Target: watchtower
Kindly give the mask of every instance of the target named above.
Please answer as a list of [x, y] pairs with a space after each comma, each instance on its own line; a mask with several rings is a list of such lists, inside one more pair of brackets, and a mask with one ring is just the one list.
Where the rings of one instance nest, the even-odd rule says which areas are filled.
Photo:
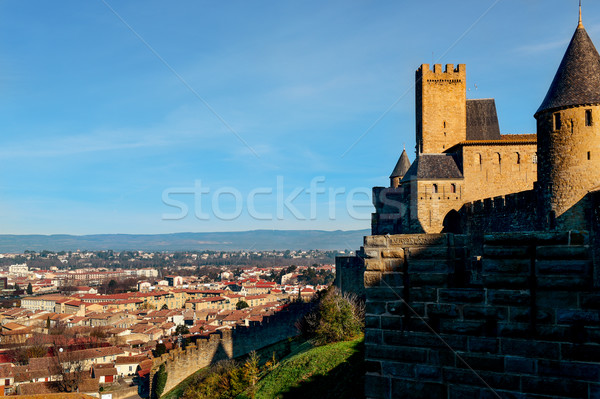
[[435, 64], [432, 71], [428, 64], [423, 64], [416, 72], [416, 145], [417, 155], [421, 154], [442, 153], [466, 139], [466, 68], [465, 64], [459, 64], [455, 69], [453, 64], [447, 64], [444, 71], [441, 64]]
[[541, 198], [541, 224], [551, 228], [557, 227], [572, 229], [580, 228], [583, 215], [576, 206], [587, 193], [600, 186], [600, 56], [583, 26], [580, 13], [579, 23], [546, 96], [536, 114], [538, 138], [538, 181]]

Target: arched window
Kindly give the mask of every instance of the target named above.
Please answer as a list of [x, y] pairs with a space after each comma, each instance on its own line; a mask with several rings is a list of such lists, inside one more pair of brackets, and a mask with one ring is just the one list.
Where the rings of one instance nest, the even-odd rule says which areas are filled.
[[495, 162], [498, 164], [502, 163], [501, 162], [501, 154], [499, 153], [495, 153]]
[[438, 193], [438, 186], [437, 184], [433, 184], [433, 193]]
[[456, 184], [452, 183], [450, 187], [450, 192], [452, 193], [456, 193]]

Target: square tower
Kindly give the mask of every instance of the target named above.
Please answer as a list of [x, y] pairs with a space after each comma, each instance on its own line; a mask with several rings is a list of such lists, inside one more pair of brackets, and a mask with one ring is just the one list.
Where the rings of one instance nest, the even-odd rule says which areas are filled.
[[459, 64], [455, 70], [454, 64], [447, 64], [446, 69], [442, 70], [442, 64], [435, 64], [432, 72], [428, 64], [423, 64], [416, 72], [416, 136], [417, 154], [443, 153], [455, 145], [466, 140], [466, 68], [464, 64]]

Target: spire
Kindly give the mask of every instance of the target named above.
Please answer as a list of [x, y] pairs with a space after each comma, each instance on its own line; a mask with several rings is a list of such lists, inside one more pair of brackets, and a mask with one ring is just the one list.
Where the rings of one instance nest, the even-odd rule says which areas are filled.
[[410, 162], [407, 154], [405, 150], [406, 149], [404, 149], [390, 177], [391, 178], [397, 177], [402, 178], [406, 173], [410, 167]]
[[581, 0], [579, 0], [579, 17], [578, 28], [583, 28], [582, 17], [582, 11]]
[[536, 113], [537, 116], [541, 112], [563, 107], [587, 104], [600, 104], [600, 56], [582, 24], [579, 24], [566, 51], [546, 96]]

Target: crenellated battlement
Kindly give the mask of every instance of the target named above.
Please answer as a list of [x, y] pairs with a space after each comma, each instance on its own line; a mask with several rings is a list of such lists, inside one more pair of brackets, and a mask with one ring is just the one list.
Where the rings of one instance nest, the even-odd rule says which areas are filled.
[[417, 70], [417, 74], [428, 75], [445, 75], [443, 76], [452, 75], [459, 75], [466, 76], [466, 64], [457, 64], [455, 68], [455, 64], [446, 64], [444, 69], [442, 64], [434, 64], [432, 68], [431, 68], [430, 64], [422, 64]]

